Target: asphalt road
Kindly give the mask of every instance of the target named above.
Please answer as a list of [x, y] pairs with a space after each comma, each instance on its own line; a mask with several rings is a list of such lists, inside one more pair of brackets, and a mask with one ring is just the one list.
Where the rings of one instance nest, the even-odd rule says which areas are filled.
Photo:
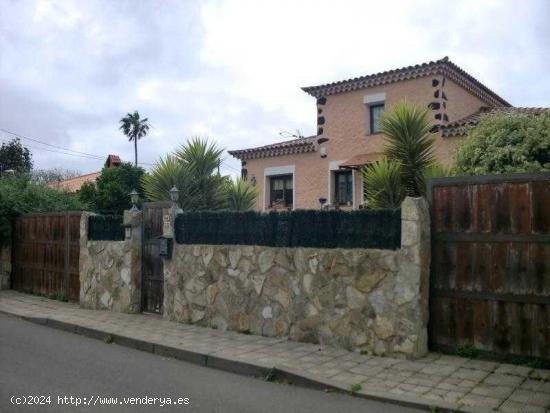
[[[377, 412], [392, 413], [420, 412], [417, 410], [353, 397], [343, 394], [330, 393], [277, 383], [271, 383], [250, 377], [241, 376], [159, 356], [30, 323], [16, 318], [0, 314], [0, 412], [148, 412], [236, 412], [241, 413], [256, 412], [283, 413], [304, 412]], [[158, 397], [157, 405], [124, 405], [124, 398], [131, 398]], [[43, 396], [29, 399], [47, 404], [29, 405], [14, 405], [9, 401], [13, 396], [18, 396], [20, 401], [26, 396]], [[100, 406], [97, 397], [104, 398], [116, 397], [116, 406]], [[169, 398], [184, 404], [160, 407], [161, 399]], [[73, 396], [73, 404], [60, 405], [58, 397]], [[96, 406], [75, 405], [77, 396], [82, 404], [91, 400]]]

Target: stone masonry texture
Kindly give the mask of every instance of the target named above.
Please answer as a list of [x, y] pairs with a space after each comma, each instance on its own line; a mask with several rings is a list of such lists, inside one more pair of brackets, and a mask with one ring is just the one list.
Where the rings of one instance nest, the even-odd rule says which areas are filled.
[[400, 250], [352, 249], [279, 248], [258, 246], [189, 245], [175, 245], [173, 259], [164, 262], [165, 289], [164, 296], [164, 315], [167, 319], [225, 330], [231, 330], [272, 337], [287, 337], [292, 340], [330, 345], [371, 354], [420, 357], [427, 353], [428, 285], [430, 254], [430, 241], [429, 216], [426, 200], [419, 198], [407, 198], [402, 205], [402, 244]]
[[[79, 262], [80, 272], [80, 306], [89, 309], [105, 309], [120, 312], [135, 313], [140, 311], [140, 300], [141, 292], [140, 287], [141, 245], [139, 241], [132, 237], [123, 241], [88, 241], [87, 236], [88, 214], [83, 214], [81, 222], [80, 258]], [[133, 224], [138, 231], [131, 232], [140, 233], [140, 221]]]

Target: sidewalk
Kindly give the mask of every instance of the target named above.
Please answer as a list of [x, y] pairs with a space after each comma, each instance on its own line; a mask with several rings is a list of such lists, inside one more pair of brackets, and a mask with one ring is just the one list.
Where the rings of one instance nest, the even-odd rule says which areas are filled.
[[367, 356], [323, 346], [217, 330], [162, 320], [157, 316], [123, 314], [105, 311], [83, 310], [76, 305], [24, 294], [9, 290], [0, 292], [0, 312], [22, 317], [43, 324], [100, 339], [111, 338], [115, 343], [211, 367], [250, 375], [285, 379], [293, 383], [316, 387], [350, 391], [352, 385], [361, 385], [356, 395], [373, 399], [393, 402], [417, 407], [422, 406], [428, 411], [434, 406], [453, 411], [472, 412], [550, 412], [550, 371], [493, 362], [474, 360], [432, 353], [422, 359], [413, 361], [398, 359]]

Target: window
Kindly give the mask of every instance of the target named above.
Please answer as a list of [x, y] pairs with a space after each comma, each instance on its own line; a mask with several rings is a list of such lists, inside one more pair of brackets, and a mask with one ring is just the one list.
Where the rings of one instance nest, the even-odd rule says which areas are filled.
[[334, 173], [335, 180], [335, 184], [334, 188], [335, 190], [334, 199], [336, 204], [341, 205], [345, 205], [353, 202], [353, 186], [352, 171], [338, 171]]
[[379, 133], [380, 131], [380, 118], [382, 114], [384, 111], [384, 103], [380, 104], [369, 105], [370, 132], [372, 134]]
[[284, 175], [274, 176], [270, 178], [270, 207], [273, 207], [276, 203], [285, 207], [292, 207], [293, 203], [293, 175], [292, 174], [288, 175]]

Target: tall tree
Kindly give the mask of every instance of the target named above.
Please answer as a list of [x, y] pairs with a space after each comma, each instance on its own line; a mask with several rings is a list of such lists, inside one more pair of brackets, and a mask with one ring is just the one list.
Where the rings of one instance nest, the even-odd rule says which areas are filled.
[[135, 166], [138, 167], [138, 158], [137, 141], [147, 135], [150, 127], [149, 123], [148, 118], [141, 119], [138, 111], [134, 111], [134, 113], [129, 113], [119, 121], [121, 125], [119, 129], [127, 136], [130, 142], [133, 141], [135, 149]]
[[0, 176], [5, 172], [3, 171], [12, 170], [18, 173], [28, 173], [32, 168], [32, 155], [28, 148], [22, 145], [19, 139], [15, 138], [8, 142], [1, 143], [0, 152]]

